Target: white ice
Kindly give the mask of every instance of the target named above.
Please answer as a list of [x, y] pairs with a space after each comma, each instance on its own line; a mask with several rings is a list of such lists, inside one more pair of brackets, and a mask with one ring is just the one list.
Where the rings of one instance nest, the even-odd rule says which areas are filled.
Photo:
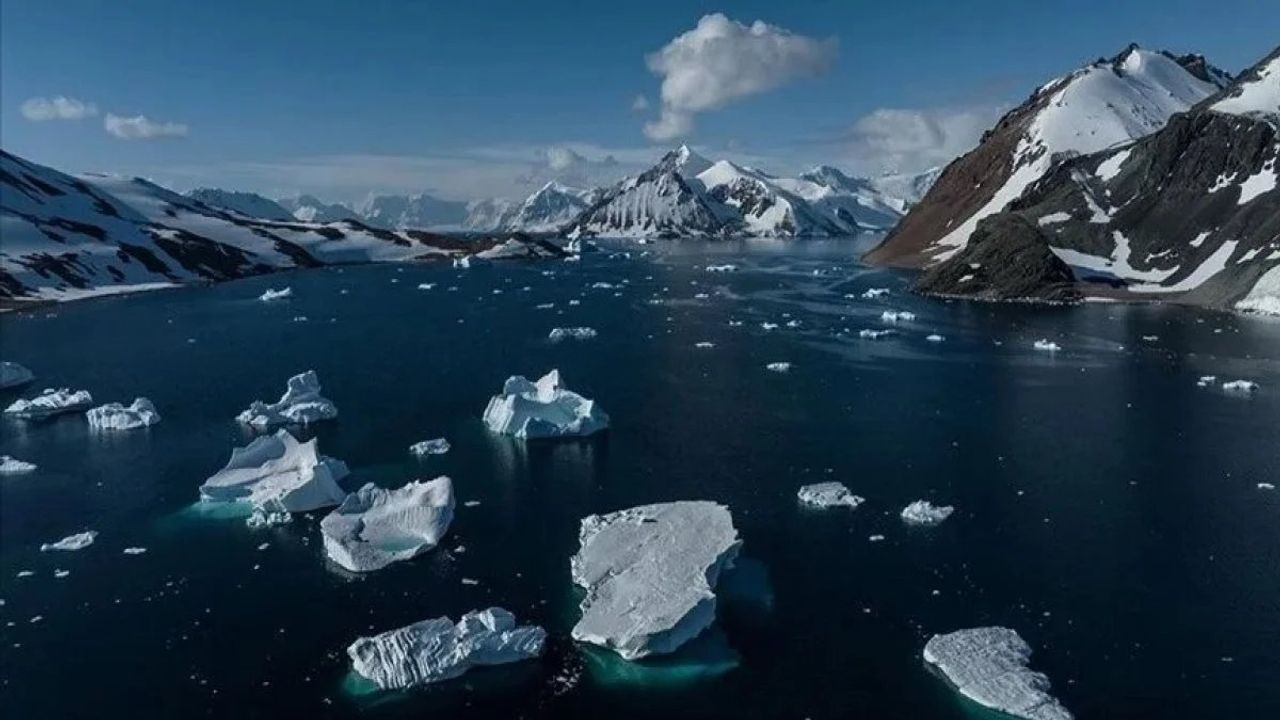
[[29, 462], [23, 461], [8, 455], [0, 455], [0, 475], [21, 474], [31, 472], [37, 470], [37, 465]]
[[548, 337], [551, 342], [560, 342], [567, 339], [582, 340], [594, 339], [597, 335], [597, 331], [589, 327], [572, 327], [562, 328], [558, 327], [551, 330]]
[[45, 419], [60, 414], [78, 412], [87, 408], [93, 401], [91, 394], [86, 390], [72, 391], [67, 388], [48, 388], [35, 398], [17, 400], [7, 407], [4, 412], [25, 419]]
[[587, 436], [606, 429], [610, 419], [593, 401], [564, 388], [558, 370], [552, 370], [534, 383], [521, 376], [511, 376], [505, 383], [501, 394], [491, 398], [483, 414], [484, 422], [491, 431], [523, 439], [548, 438], [571, 436]]
[[846, 486], [838, 482], [826, 482], [802, 486], [797, 493], [800, 502], [813, 507], [826, 508], [844, 506], [854, 509], [864, 502], [864, 498], [851, 493]]
[[428, 440], [421, 441], [410, 446], [410, 452], [419, 457], [423, 457], [431, 455], [441, 455], [447, 453], [450, 449], [450, 444], [448, 440], [444, 438], [436, 438]]
[[911, 525], [931, 526], [939, 524], [948, 518], [955, 509], [951, 506], [935, 506], [927, 500], [918, 500], [911, 503], [903, 509], [901, 516], [904, 521]]
[[285, 393], [278, 402], [270, 404], [255, 400], [250, 407], [237, 416], [237, 420], [260, 430], [288, 424], [304, 424], [337, 418], [338, 412], [334, 403], [321, 395], [321, 386], [315, 371], [310, 370], [289, 379]]
[[128, 407], [118, 403], [109, 403], [86, 411], [86, 418], [90, 427], [99, 430], [128, 430], [142, 428], [157, 424], [162, 419], [151, 401], [144, 397], [138, 397]]
[[387, 490], [368, 483], [352, 494], [322, 520], [321, 529], [326, 556], [351, 572], [372, 572], [397, 561], [410, 559], [436, 546], [445, 534], [452, 520], [455, 507], [454, 491], [450, 478], [442, 476], [428, 482], [415, 481], [395, 490]]
[[274, 435], [256, 438], [248, 446], [234, 449], [228, 464], [200, 487], [201, 500], [207, 502], [246, 502], [265, 512], [280, 513], [306, 512], [339, 504], [346, 496], [337, 483], [350, 472], [340, 460], [318, 455], [316, 439], [301, 444], [286, 430], [281, 429]]
[[279, 290], [269, 288], [260, 295], [258, 299], [264, 302], [268, 302], [281, 299], [286, 299], [292, 297], [292, 290], [290, 286]]
[[95, 531], [90, 530], [68, 536], [53, 543], [45, 543], [40, 546], [41, 552], [50, 551], [77, 551], [86, 548], [93, 543], [98, 533]]
[[1001, 627], [981, 627], [933, 636], [926, 644], [923, 655], [925, 661], [939, 670], [961, 694], [982, 706], [1025, 720], [1071, 720], [1072, 714], [1049, 693], [1050, 683], [1046, 676], [1029, 669], [1031, 649], [1015, 630]]

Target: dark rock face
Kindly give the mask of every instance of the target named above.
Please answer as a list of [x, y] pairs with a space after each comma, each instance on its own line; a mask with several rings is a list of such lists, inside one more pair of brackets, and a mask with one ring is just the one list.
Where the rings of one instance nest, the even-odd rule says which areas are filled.
[[946, 262], [938, 264], [925, 272], [918, 278], [913, 288], [917, 292], [928, 295], [960, 297], [989, 301], [1031, 300], [1061, 303], [1078, 301], [1082, 296], [1074, 284], [1075, 279], [1069, 267], [1049, 250], [1047, 239], [1035, 224], [1016, 214], [1004, 213], [980, 221], [967, 246]]

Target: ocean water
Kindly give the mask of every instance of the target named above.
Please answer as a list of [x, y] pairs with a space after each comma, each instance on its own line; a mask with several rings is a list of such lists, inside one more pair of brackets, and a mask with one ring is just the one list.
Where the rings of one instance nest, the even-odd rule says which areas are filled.
[[[1032, 661], [1078, 718], [1275, 718], [1280, 711], [1280, 496], [1256, 485], [1280, 482], [1280, 322], [1169, 307], [1102, 305], [1052, 309], [927, 301], [905, 293], [906, 276], [859, 266], [856, 242], [636, 246], [628, 259], [603, 251], [569, 263], [347, 267], [85, 302], [0, 318], [0, 356], [27, 364], [40, 376], [26, 391], [4, 391], [3, 403], [51, 384], [89, 389], [100, 403], [149, 396], [165, 419], [149, 431], [94, 436], [80, 416], [36, 424], [0, 419], [0, 451], [39, 464], [37, 473], [0, 477], [0, 703], [6, 718], [130, 717], [135, 718], [959, 718], [988, 717], [927, 669], [919, 656], [929, 634], [991, 623], [1016, 628], [1036, 650]], [[324, 561], [316, 514], [267, 531], [195, 506], [198, 485], [252, 436], [232, 420], [251, 400], [278, 398], [287, 376], [314, 368], [342, 415], [301, 434], [353, 468], [345, 487], [451, 475], [461, 504], [441, 549], [361, 578]], [[568, 640], [579, 600], [568, 575], [580, 517], [640, 504], [683, 499], [710, 499], [729, 505], [743, 541], [742, 562], [725, 580], [715, 629], [664, 662], [628, 663]], [[551, 632], [546, 655], [409, 693], [377, 694], [351, 676], [344, 648], [358, 636], [497, 604]], [[508, 374], [539, 375], [552, 368], [611, 414], [612, 430], [593, 441], [524, 445], [487, 434], [479, 416]], [[868, 500], [857, 510], [806, 511], [795, 500], [799, 485], [837, 479]], [[932, 529], [905, 528], [897, 513], [918, 497], [957, 507], [951, 519]], [[100, 531], [95, 545], [76, 553], [39, 553], [39, 545], [85, 529]], [[889, 308], [918, 314], [878, 341], [857, 338]], [[1196, 386], [1201, 374], [1261, 383], [1252, 397]], [[449, 454], [418, 460], [407, 451], [412, 442], [442, 436], [453, 444]], [[550, 343], [546, 334], [556, 326], [593, 326], [596, 339]], [[293, 287], [290, 301], [257, 302], [266, 287]], [[1063, 346], [1055, 355], [1031, 348], [1042, 337]], [[736, 263], [738, 273], [706, 273], [705, 264]], [[872, 286], [892, 290], [881, 300], [859, 297]], [[769, 362], [792, 362], [790, 373], [767, 372]]]

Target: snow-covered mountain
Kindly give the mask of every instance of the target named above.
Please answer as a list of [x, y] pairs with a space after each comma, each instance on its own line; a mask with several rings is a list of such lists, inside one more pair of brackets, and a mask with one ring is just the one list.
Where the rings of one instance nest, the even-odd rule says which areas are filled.
[[292, 213], [278, 203], [255, 193], [236, 191], [230, 191], [214, 188], [199, 188], [184, 193], [187, 197], [215, 208], [219, 208], [236, 212], [248, 217], [281, 221], [291, 221], [296, 219]]
[[411, 195], [370, 195], [354, 209], [361, 219], [374, 226], [391, 229], [449, 227], [460, 227], [468, 218], [467, 203], [440, 199], [425, 193]]
[[918, 280], [917, 288], [924, 293], [992, 299], [1027, 299], [1071, 300], [1086, 295], [1120, 296], [1280, 314], [1280, 95], [1280, 48], [1276, 49], [1227, 89], [1170, 118], [1163, 128], [1138, 140], [1059, 162], [1004, 210], [979, 222], [966, 248], [932, 267]]
[[462, 224], [462, 229], [475, 232], [484, 232], [495, 231], [506, 227], [512, 215], [519, 209], [520, 205], [516, 202], [506, 198], [488, 198], [467, 203], [467, 215]]
[[713, 163], [684, 145], [664, 156], [653, 168], [600, 191], [597, 199], [565, 229], [569, 234], [623, 237], [789, 237], [846, 235], [869, 229], [887, 229], [901, 214], [894, 204], [866, 183], [861, 184], [832, 168], [821, 168], [798, 178], [782, 178], [724, 160]]
[[[105, 175], [71, 176], [0, 150], [0, 300], [37, 299], [62, 300], [193, 281], [223, 280], [285, 269], [333, 264], [412, 260], [484, 251], [502, 242], [503, 237], [471, 242], [415, 230], [389, 231], [351, 220], [325, 224], [262, 219], [219, 207], [170, 191], [144, 179]], [[514, 242], [538, 245], [541, 252], [555, 249], [519, 236]]]
[[563, 228], [594, 203], [600, 191], [593, 189], [587, 190], [569, 187], [552, 180], [532, 194], [503, 220], [501, 230], [537, 233], [555, 232]]
[[920, 203], [916, 204], [883, 243], [866, 256], [870, 262], [917, 268], [952, 256], [966, 245], [979, 221], [1004, 209], [1061, 160], [1131, 142], [1162, 128], [1172, 114], [1184, 111], [1226, 86], [1230, 77], [1194, 54], [1180, 57], [1131, 46], [1113, 58], [1094, 62], [1037, 89], [1026, 102], [1006, 114], [983, 138], [978, 147], [948, 165]]
[[290, 212], [294, 218], [303, 222], [326, 223], [348, 220], [361, 220], [360, 216], [351, 207], [338, 203], [326, 203], [311, 195], [303, 195], [291, 198], [282, 198], [276, 202]]

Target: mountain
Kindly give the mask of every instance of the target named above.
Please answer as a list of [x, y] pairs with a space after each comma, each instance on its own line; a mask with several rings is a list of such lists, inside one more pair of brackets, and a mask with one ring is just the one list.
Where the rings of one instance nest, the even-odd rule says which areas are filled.
[[767, 237], [840, 236], [870, 229], [884, 229], [893, 225], [901, 213], [892, 202], [873, 188], [831, 168], [819, 168], [798, 178], [783, 178], [727, 161], [710, 162], [686, 146], [670, 151], [651, 169], [599, 191], [597, 199], [571, 222], [565, 231], [572, 235], [681, 238], [750, 236]]
[[218, 281], [281, 270], [335, 264], [439, 258], [488, 250], [505, 242], [504, 256], [516, 255], [517, 245], [537, 245], [539, 254], [553, 250], [523, 236], [469, 242], [416, 230], [386, 231], [352, 220], [323, 224], [252, 217], [170, 191], [144, 179], [105, 175], [71, 176], [0, 150], [0, 299], [10, 305], [19, 300], [62, 300], [195, 281]]
[[872, 190], [896, 208], [899, 213], [904, 213], [921, 200], [943, 172], [943, 167], [934, 167], [920, 172], [912, 173], [892, 173], [870, 178], [865, 181]]
[[249, 217], [281, 221], [291, 221], [295, 219], [293, 214], [276, 202], [255, 193], [223, 190], [214, 188], [199, 188], [184, 193], [187, 197], [210, 206], [236, 212]]
[[310, 195], [300, 195], [294, 198], [286, 198], [278, 200], [278, 204], [291, 212], [294, 218], [303, 222], [326, 223], [348, 220], [360, 220], [360, 216], [353, 209], [338, 203], [328, 204]]
[[412, 195], [370, 195], [354, 209], [362, 220], [375, 226], [389, 229], [441, 227], [448, 226], [459, 227], [466, 221], [468, 215], [467, 202], [441, 200], [426, 193]]
[[925, 293], [992, 299], [1072, 300], [1086, 294], [1168, 301], [1218, 308], [1232, 308], [1280, 314], [1280, 132], [1280, 48], [1276, 49], [1227, 88], [1168, 119], [1163, 128], [1138, 140], [1059, 162], [1004, 210], [979, 222], [968, 246], [922, 274], [916, 288]]
[[571, 222], [584, 211], [593, 204], [600, 191], [572, 188], [551, 180], [532, 194], [503, 220], [501, 228], [505, 230], [535, 233], [555, 232]]
[[519, 208], [518, 204], [506, 198], [491, 198], [473, 201], [467, 204], [467, 215], [462, 224], [462, 229], [477, 232], [495, 231], [506, 227], [511, 217]]
[[928, 191], [881, 244], [865, 257], [869, 263], [919, 268], [955, 254], [965, 246], [979, 221], [1005, 208], [1063, 159], [1122, 145], [1161, 129], [1172, 114], [1184, 111], [1225, 87], [1230, 77], [1194, 54], [1180, 57], [1130, 46], [1110, 60], [1099, 60], [1038, 88], [1025, 102], [1002, 117], [973, 150], [949, 164]]

